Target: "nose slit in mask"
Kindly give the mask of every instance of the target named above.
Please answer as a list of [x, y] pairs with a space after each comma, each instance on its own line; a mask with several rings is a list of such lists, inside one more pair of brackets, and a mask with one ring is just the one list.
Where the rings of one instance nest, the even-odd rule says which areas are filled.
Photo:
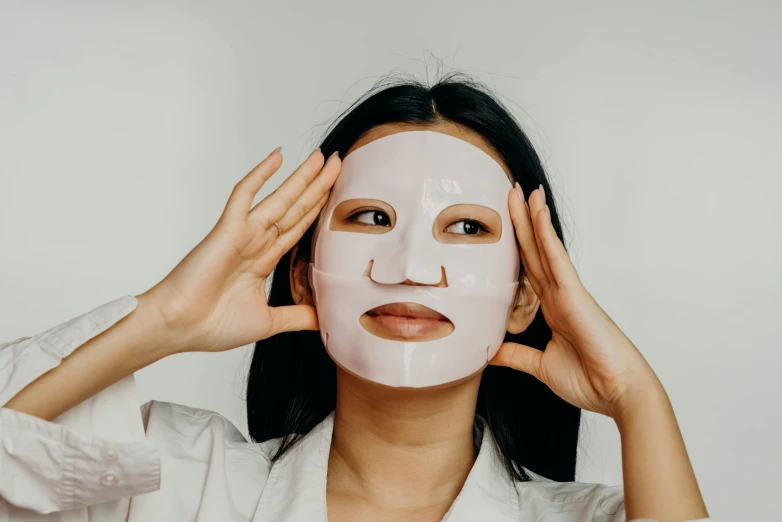
[[447, 278], [446, 273], [444, 266], [441, 266], [442, 276], [441, 282], [436, 286], [441, 287], [447, 288], [448, 286]]
[[374, 261], [374, 259], [370, 259], [364, 271], [363, 276], [371, 279], [371, 272]]
[[[441, 265], [440, 269], [441, 275], [440, 281], [434, 284], [421, 283], [410, 279], [406, 279], [398, 284], [408, 285], [417, 286], [415, 285], [426, 286], [431, 286], [441, 288], [448, 288], [448, 282], [445, 267]], [[362, 275], [363, 277], [367, 277], [374, 282], [378, 282], [372, 278], [372, 268], [374, 263], [374, 259], [371, 259], [368, 263]], [[383, 285], [387, 283], [379, 283]]]

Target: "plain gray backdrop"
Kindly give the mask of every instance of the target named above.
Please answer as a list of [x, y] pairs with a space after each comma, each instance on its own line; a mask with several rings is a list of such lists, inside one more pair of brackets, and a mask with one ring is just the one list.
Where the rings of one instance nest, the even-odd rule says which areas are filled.
[[[0, 341], [34, 334], [123, 295], [141, 293], [161, 279], [214, 225], [235, 183], [277, 145], [283, 145], [284, 167], [261, 194], [268, 193], [317, 145], [327, 123], [385, 74], [394, 71], [432, 80], [441, 71], [461, 70], [477, 77], [502, 95], [539, 149], [564, 212], [568, 246], [586, 287], [652, 363], [671, 397], [709, 509], [715, 518], [730, 520], [772, 520], [780, 515], [770, 507], [780, 488], [782, 409], [780, 405], [782, 282], [782, 70], [781, 3], [776, 1], [607, 2], [441, 1], [164, 2], [0, 2]], [[219, 411], [245, 430], [242, 391], [250, 350], [243, 348], [221, 354], [183, 354], [166, 359], [137, 373], [140, 403], [155, 398]], [[580, 446], [579, 480], [615, 484], [622, 482], [618, 432], [610, 419], [586, 414]]]

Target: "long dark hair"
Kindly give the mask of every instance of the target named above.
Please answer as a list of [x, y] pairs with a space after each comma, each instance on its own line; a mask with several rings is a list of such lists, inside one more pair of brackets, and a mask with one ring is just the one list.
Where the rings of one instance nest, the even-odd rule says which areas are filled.
[[[553, 225], [559, 237], [563, 237], [557, 206], [541, 162], [530, 141], [511, 114], [488, 88], [461, 73], [450, 73], [429, 87], [419, 81], [387, 79], [380, 82], [340, 115], [320, 144], [326, 158], [334, 151], [344, 154], [361, 136], [374, 127], [389, 123], [402, 123], [426, 126], [441, 121], [452, 122], [472, 130], [485, 138], [501, 156], [513, 177], [527, 195], [541, 184], [545, 187]], [[574, 481], [581, 410], [561, 400], [534, 377], [508, 368], [488, 366], [483, 373], [477, 403], [477, 411], [487, 422], [509, 473], [518, 481], [531, 480], [524, 468], [557, 481]], [[259, 442], [281, 437], [282, 441], [273, 459], [277, 459], [336, 408], [336, 369], [320, 339], [319, 331], [285, 332], [256, 343], [247, 383], [246, 402], [249, 432], [252, 439]], [[274, 306], [293, 304], [288, 273], [292, 257], [290, 252], [282, 257], [273, 275], [269, 303]], [[506, 340], [522, 343], [543, 350], [551, 336], [551, 332], [540, 310], [527, 330], [517, 335], [506, 334]], [[297, 257], [305, 261], [309, 259], [314, 224], [299, 242]]]

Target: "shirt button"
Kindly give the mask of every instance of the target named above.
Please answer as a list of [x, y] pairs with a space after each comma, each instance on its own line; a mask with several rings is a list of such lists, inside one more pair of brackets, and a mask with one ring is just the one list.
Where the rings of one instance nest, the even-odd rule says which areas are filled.
[[110, 443], [106, 443], [101, 449], [100, 453], [103, 458], [108, 461], [115, 461], [118, 457], [118, 449], [116, 445]]
[[105, 486], [115, 486], [118, 482], [118, 476], [114, 472], [108, 471], [102, 474], [100, 478], [100, 482]]

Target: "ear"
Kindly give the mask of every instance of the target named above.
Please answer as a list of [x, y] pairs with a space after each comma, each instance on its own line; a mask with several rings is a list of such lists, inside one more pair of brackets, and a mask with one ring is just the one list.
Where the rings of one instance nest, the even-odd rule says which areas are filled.
[[517, 296], [516, 303], [509, 317], [507, 331], [512, 334], [517, 334], [526, 330], [533, 320], [540, 306], [540, 302], [538, 297], [533, 290], [527, 278], [525, 276], [520, 282]]
[[303, 304], [314, 305], [309, 279], [309, 259], [305, 259], [300, 253], [299, 245], [297, 243], [291, 250], [289, 273], [290, 288], [294, 304]]

